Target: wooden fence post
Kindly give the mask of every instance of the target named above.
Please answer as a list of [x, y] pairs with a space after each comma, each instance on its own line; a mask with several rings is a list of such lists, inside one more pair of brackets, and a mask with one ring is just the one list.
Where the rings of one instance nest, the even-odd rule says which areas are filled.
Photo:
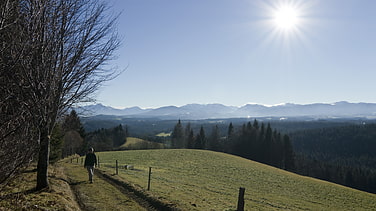
[[100, 166], [99, 155], [98, 157], [97, 155], [97, 161], [98, 169]]
[[77, 157], [76, 159], [78, 164], [78, 162], [79, 158]]
[[81, 156], [81, 166], [83, 163], [83, 158]]
[[151, 171], [152, 167], [149, 167], [149, 172], [148, 181], [148, 185], [147, 189], [149, 192], [150, 188], [150, 184], [151, 176]]
[[116, 175], [118, 175], [118, 160], [116, 160]]
[[244, 198], [245, 188], [240, 187], [239, 190], [238, 203], [237, 207], [237, 211], [244, 211]]

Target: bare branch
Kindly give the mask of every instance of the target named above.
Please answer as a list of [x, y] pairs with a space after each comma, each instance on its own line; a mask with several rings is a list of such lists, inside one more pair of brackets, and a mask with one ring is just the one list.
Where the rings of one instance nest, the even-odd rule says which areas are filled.
[[[0, 132], [0, 140], [3, 145], [0, 150], [0, 156], [8, 151], [4, 147], [16, 139], [20, 140], [12, 151], [14, 157], [19, 157], [18, 162], [24, 161], [21, 149], [28, 142], [31, 149], [39, 149], [38, 176], [38, 189], [48, 185], [47, 176], [49, 145], [49, 138], [57, 118], [72, 105], [81, 102], [91, 99], [96, 90], [105, 82], [117, 76], [119, 72], [114, 69], [106, 69], [105, 63], [112, 59], [112, 54], [120, 44], [114, 29], [117, 16], [108, 16], [106, 5], [98, 0], [7, 0], [0, 2], [0, 91], [0, 109], [1, 113]], [[14, 172], [14, 169], [9, 169], [3, 172]]]

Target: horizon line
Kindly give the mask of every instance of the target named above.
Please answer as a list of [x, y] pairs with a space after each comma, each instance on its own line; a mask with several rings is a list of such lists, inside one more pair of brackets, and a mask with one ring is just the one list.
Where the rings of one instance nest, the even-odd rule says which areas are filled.
[[363, 103], [366, 104], [374, 104], [371, 102], [351, 102], [347, 101], [343, 100], [345, 101], [338, 101], [329, 103], [327, 102], [304, 103], [293, 103], [289, 102], [285, 103], [267, 104], [250, 102], [249, 102], [239, 106], [222, 104], [223, 103], [190, 103], [182, 105], [168, 105], [151, 107], [133, 106], [123, 107], [125, 106], [114, 106], [105, 104], [101, 102], [95, 102], [91, 104], [81, 105], [83, 106], [78, 106], [76, 107], [81, 107], [97, 105], [101, 105], [106, 107], [110, 107], [115, 109], [124, 110], [122, 109], [139, 108], [144, 110], [149, 109], [155, 109], [167, 107], [175, 107], [180, 108], [189, 105], [221, 105], [229, 107], [235, 107], [239, 108], [243, 107], [247, 105], [258, 105], [268, 107], [274, 107], [288, 105], [309, 105], [318, 104], [335, 105], [340, 103], [359, 104]]

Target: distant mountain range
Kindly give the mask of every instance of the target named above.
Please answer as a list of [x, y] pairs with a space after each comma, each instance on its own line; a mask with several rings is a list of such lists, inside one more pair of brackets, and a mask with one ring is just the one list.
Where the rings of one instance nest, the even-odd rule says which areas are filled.
[[376, 103], [351, 103], [342, 101], [331, 104], [320, 103], [300, 105], [302, 104], [291, 104], [291, 103], [273, 106], [268, 106], [256, 104], [249, 104], [239, 107], [231, 106], [227, 106], [220, 104], [190, 104], [179, 107], [173, 106], [169, 106], [152, 109], [143, 109], [138, 107], [134, 107], [122, 109], [118, 109], [100, 104], [92, 105], [76, 108], [76, 111], [83, 116], [108, 115], [123, 116], [131, 118], [149, 118], [172, 119], [205, 119], [228, 118], [239, 118], [276, 117], [283, 118], [296, 117], [331, 118], [355, 118], [357, 117], [371, 119], [376, 119]]

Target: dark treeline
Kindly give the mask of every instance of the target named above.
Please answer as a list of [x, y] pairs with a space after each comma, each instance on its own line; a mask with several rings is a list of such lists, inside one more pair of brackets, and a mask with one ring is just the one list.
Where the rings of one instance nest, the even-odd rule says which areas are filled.
[[51, 144], [50, 161], [54, 162], [61, 158], [76, 154], [83, 155], [86, 153], [89, 147], [93, 147], [97, 151], [107, 151], [116, 149], [120, 146], [125, 143], [129, 133], [127, 125], [123, 127], [120, 123], [117, 127], [103, 129], [105, 128], [100, 129], [87, 133], [84, 128], [79, 117], [73, 109], [70, 114], [65, 116], [55, 127], [51, 137]]
[[331, 161], [325, 161], [317, 160], [314, 156], [312, 157], [305, 155], [300, 154], [296, 156], [296, 173], [303, 175], [312, 177], [332, 182], [346, 186], [365, 191], [372, 193], [376, 193], [376, 170], [374, 169], [365, 167], [361, 165], [357, 166], [351, 165], [345, 160], [338, 159]]
[[256, 119], [252, 124], [249, 122], [244, 124], [239, 132], [236, 132], [231, 135], [231, 123], [229, 127], [230, 147], [230, 153], [234, 154], [280, 168], [292, 171], [295, 167], [294, 160], [294, 154], [292, 146], [290, 140], [289, 136], [285, 134], [283, 135], [275, 129], [272, 129], [269, 123], [265, 126], [263, 122], [260, 127]]
[[129, 132], [128, 133], [128, 128], [127, 126], [123, 127], [121, 124], [117, 126], [112, 128], [106, 129], [102, 128], [89, 133], [87, 135], [85, 139], [87, 143], [97, 151], [106, 151], [113, 150], [119, 147], [126, 142], [126, 137], [127, 139]]
[[376, 124], [372, 124], [358, 125], [360, 124], [337, 127], [333, 127], [300, 131], [290, 134], [295, 150], [298, 155], [296, 161], [297, 172], [301, 174], [333, 182], [369, 192], [376, 193]]
[[270, 123], [265, 126], [264, 122], [259, 125], [259, 122], [255, 119], [253, 123], [249, 122], [236, 129], [232, 123], [229, 124], [227, 134], [221, 134], [218, 125], [214, 126], [210, 133], [207, 135], [203, 127], [200, 128], [199, 133], [195, 134], [189, 122], [184, 128], [179, 119], [171, 135], [171, 148], [178, 148], [206, 149], [210, 150], [224, 152], [236, 155], [280, 168], [290, 170], [294, 170], [294, 155], [289, 136], [282, 134], [276, 130], [271, 128]]
[[55, 126], [51, 136], [51, 146], [49, 158], [50, 162], [54, 162], [63, 157], [69, 156], [75, 154], [82, 154], [86, 152], [88, 146], [85, 140], [85, 134], [86, 136], [85, 130], [81, 122], [79, 117], [73, 109], [68, 115], [64, 116], [64, 118], [57, 122], [56, 126]]
[[[353, 125], [337, 127], [332, 127], [317, 129], [298, 131], [290, 134], [293, 140], [294, 147], [297, 151], [311, 156], [314, 155], [319, 160], [328, 161], [339, 157], [344, 158], [357, 157], [355, 158], [366, 157], [370, 160], [370, 163], [362, 163], [372, 168], [376, 168], [376, 124], [365, 124], [363, 125]], [[358, 165], [357, 161], [350, 159], [354, 161], [353, 165]]]

